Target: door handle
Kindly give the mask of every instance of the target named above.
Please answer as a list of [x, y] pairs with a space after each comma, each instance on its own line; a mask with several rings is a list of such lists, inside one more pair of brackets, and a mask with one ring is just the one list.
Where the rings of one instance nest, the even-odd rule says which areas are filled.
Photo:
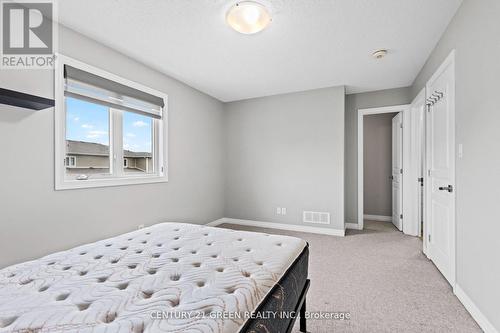
[[451, 185], [446, 186], [448, 187], [439, 187], [439, 190], [444, 191], [448, 191], [450, 193], [454, 192], [453, 191], [453, 186]]

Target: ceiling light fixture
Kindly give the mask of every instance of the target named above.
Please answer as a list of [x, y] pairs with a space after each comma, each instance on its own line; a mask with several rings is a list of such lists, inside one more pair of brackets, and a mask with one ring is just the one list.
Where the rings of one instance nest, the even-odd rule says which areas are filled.
[[271, 21], [272, 20], [269, 12], [266, 7], [259, 3], [252, 1], [241, 1], [232, 6], [228, 11], [226, 17], [226, 22], [235, 30], [243, 34], [254, 34], [261, 31], [266, 28]]
[[373, 52], [372, 56], [376, 59], [380, 59], [386, 56], [388, 52], [386, 49], [379, 49], [381, 50], [376, 50], [378, 51]]

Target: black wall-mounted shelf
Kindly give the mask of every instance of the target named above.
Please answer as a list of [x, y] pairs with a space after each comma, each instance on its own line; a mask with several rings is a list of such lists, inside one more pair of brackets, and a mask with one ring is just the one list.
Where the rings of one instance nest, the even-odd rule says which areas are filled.
[[4, 104], [34, 110], [40, 110], [55, 106], [54, 100], [28, 94], [16, 91], [0, 88], [0, 104]]

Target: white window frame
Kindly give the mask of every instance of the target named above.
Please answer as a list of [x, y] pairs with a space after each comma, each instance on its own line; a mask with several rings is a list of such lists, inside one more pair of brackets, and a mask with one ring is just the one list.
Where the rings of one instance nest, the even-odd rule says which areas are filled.
[[[155, 183], [168, 182], [168, 95], [137, 83], [63, 55], [57, 53], [56, 58], [55, 84], [55, 190], [62, 190], [100, 187]], [[155, 174], [133, 175], [125, 174], [122, 162], [117, 164], [117, 161], [123, 161], [123, 150], [115, 153], [111, 146], [111, 140], [115, 146], [122, 146], [123, 134], [110, 131], [110, 169], [115, 171], [113, 177], [97, 178], [90, 178], [86, 180], [69, 179], [65, 176], [66, 140], [66, 106], [64, 93], [65, 89], [64, 65], [68, 65], [153, 95], [163, 98], [165, 106], [162, 111], [162, 118], [154, 122], [153, 131], [153, 158], [157, 159], [158, 170]], [[122, 111], [109, 108], [110, 117], [115, 117], [114, 122], [121, 121]]]

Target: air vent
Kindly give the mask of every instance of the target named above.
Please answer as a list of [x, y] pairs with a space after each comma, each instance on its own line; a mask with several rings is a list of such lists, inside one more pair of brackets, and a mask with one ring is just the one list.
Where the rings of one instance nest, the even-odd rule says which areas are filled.
[[303, 214], [303, 222], [307, 223], [322, 224], [330, 224], [330, 213], [326, 212], [320, 212], [304, 211]]

